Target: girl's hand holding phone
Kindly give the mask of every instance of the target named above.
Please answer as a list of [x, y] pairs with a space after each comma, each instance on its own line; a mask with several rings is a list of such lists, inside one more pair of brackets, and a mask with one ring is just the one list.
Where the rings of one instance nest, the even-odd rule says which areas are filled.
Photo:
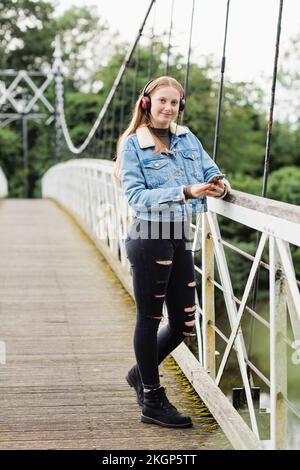
[[191, 195], [195, 198], [199, 198], [208, 196], [213, 197], [220, 197], [223, 192], [225, 187], [223, 182], [220, 180], [215, 183], [193, 184], [190, 188]]
[[207, 196], [214, 197], [219, 197], [223, 194], [225, 187], [224, 183], [223, 183], [222, 179], [220, 179], [215, 183], [211, 183], [211, 187], [208, 192], [207, 195]]
[[190, 187], [190, 192], [193, 198], [197, 198], [206, 197], [211, 189], [212, 188], [212, 184], [210, 183], [199, 184], [201, 183], [197, 184], [192, 184]]
[[219, 174], [221, 175], [216, 175], [210, 178], [208, 181], [211, 185], [211, 186], [208, 191], [207, 196], [214, 197], [220, 197], [224, 191], [225, 187], [223, 182], [222, 179], [226, 176], [223, 174]]

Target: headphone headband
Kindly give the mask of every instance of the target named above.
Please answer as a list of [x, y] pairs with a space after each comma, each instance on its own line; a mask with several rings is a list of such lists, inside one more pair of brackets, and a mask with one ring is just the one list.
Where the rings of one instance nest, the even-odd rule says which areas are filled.
[[155, 79], [152, 79], [148, 81], [145, 85], [143, 89], [142, 94], [143, 96], [147, 96], [147, 95], [146, 91], [148, 87]]
[[[151, 108], [151, 99], [149, 95], [148, 95], [146, 91], [148, 87], [155, 79], [150, 79], [145, 85], [142, 91], [142, 98], [140, 104], [141, 108], [145, 111], [146, 111], [150, 112]], [[185, 99], [183, 95], [181, 98], [180, 96], [179, 108], [179, 112], [183, 111], [185, 107]]]

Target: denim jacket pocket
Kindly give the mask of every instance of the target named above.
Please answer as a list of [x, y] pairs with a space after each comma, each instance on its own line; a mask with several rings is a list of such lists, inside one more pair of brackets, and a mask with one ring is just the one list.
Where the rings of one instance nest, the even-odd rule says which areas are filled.
[[204, 180], [203, 171], [201, 163], [201, 160], [199, 151], [191, 149], [192, 150], [187, 150], [182, 152], [182, 155], [186, 171], [191, 178], [194, 179], [194, 177], [197, 181], [201, 182]]
[[188, 149], [190, 150], [186, 150], [182, 151], [182, 156], [187, 159], [195, 161], [199, 159], [200, 159], [200, 155], [198, 150], [196, 149]]
[[159, 158], [145, 159], [143, 162], [143, 168], [144, 172], [148, 185], [152, 187], [152, 188], [157, 187], [166, 183], [169, 179], [169, 163], [167, 158]]

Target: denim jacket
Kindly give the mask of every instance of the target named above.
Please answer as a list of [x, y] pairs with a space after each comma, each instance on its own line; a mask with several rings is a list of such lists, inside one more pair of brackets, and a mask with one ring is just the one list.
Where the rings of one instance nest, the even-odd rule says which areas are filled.
[[[155, 155], [154, 150], [155, 144], [151, 133], [148, 128], [144, 126], [137, 129], [136, 133], [129, 136], [123, 144], [121, 152], [121, 182], [122, 190], [133, 212], [133, 216], [146, 220], [155, 221], [184, 221], [193, 213], [199, 213], [207, 211], [207, 202], [206, 197], [191, 199], [185, 202], [183, 191], [183, 185], [207, 182], [211, 177], [221, 173], [218, 167], [203, 148], [199, 140], [188, 128], [171, 123], [170, 154]], [[222, 179], [227, 190], [223, 196], [224, 197], [230, 187], [229, 181]]]

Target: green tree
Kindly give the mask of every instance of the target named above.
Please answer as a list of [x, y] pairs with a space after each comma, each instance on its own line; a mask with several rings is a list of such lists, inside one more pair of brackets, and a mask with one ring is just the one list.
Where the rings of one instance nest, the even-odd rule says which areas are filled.
[[109, 31], [108, 24], [100, 18], [95, 8], [92, 9], [86, 6], [78, 7], [73, 7], [65, 11], [56, 21], [56, 29], [60, 36], [62, 45], [64, 69], [64, 72], [68, 80], [69, 89], [75, 86], [75, 89], [94, 92], [98, 92], [104, 84], [94, 78], [95, 71], [100, 69], [106, 65], [110, 58], [115, 52], [118, 35]]
[[37, 70], [45, 63], [50, 64], [52, 60], [52, 53], [51, 44], [56, 33], [55, 21], [53, 19], [54, 6], [50, 2], [39, 0], [35, 1], [29, 0], [8, 0], [0, 2], [0, 65], [1, 69], [25, 69], [29, 70], [33, 69]]
[[[54, 32], [60, 31], [63, 39], [63, 45], [65, 69], [65, 102], [66, 118], [72, 139], [76, 145], [80, 145], [85, 139], [95, 120], [116, 77], [128, 46], [122, 43], [113, 45], [116, 36], [112, 37], [111, 46], [102, 57], [99, 42], [104, 46], [109, 35], [106, 25], [87, 9], [74, 9], [68, 10], [57, 19], [51, 18]], [[235, 188], [255, 194], [260, 194], [262, 183], [267, 121], [262, 109], [263, 93], [255, 84], [225, 82], [219, 153], [217, 162], [223, 172], [226, 173]], [[129, 122], [133, 105], [141, 89], [148, 78], [150, 61], [152, 70], [151, 75], [155, 77], [164, 73], [163, 59], [166, 49], [163, 35], [154, 39], [152, 57], [148, 47], [140, 45], [127, 69], [126, 73], [103, 122], [83, 156], [111, 159], [115, 151], [116, 141], [122, 130]], [[190, 64], [189, 88], [184, 122], [199, 137], [208, 153], [212, 154], [219, 83], [219, 71], [209, 59], [206, 65], [201, 67], [194, 63]], [[300, 162], [299, 149], [300, 133], [285, 123], [275, 122], [273, 128], [270, 169], [272, 173], [288, 164], [296, 166]], [[38, 131], [34, 124], [30, 129], [30, 150], [39, 169], [37, 173], [31, 166], [31, 181], [34, 186], [40, 173], [45, 166], [51, 165], [51, 154], [53, 146], [49, 148], [49, 131], [53, 138], [53, 130], [41, 126]], [[179, 54], [173, 54], [170, 59], [169, 73], [183, 83], [185, 70], [185, 59]], [[8, 176], [22, 170], [22, 154], [19, 153], [18, 163]], [[84, 60], [84, 51], [88, 51], [88, 62], [92, 56], [97, 58], [86, 67]], [[50, 101], [54, 102], [53, 87], [46, 91]], [[63, 159], [75, 157], [63, 148]], [[235, 232], [235, 228], [229, 225], [227, 231], [231, 237]], [[6, 151], [0, 150], [0, 160]], [[36, 190], [32, 188], [30, 194], [36, 194]], [[6, 5], [16, 5], [11, 0]], [[16, 126], [11, 126], [11, 130], [18, 130]], [[27, 1], [26, 4], [39, 3]], [[49, 10], [49, 19], [53, 13]], [[84, 69], [87, 75], [81, 75]]]
[[268, 186], [268, 196], [269, 198], [288, 203], [298, 205], [300, 205], [300, 168], [293, 166], [287, 166], [279, 169], [271, 173]]
[[[54, 38], [57, 33], [61, 34], [64, 65], [66, 112], [68, 121], [72, 130], [72, 136], [76, 143], [83, 141], [99, 110], [97, 106], [98, 97], [94, 94], [77, 94], [73, 92], [82, 88], [84, 84], [90, 83], [89, 90], [102, 85], [91, 77], [95, 69], [105, 62], [113, 50], [115, 37], [109, 33], [107, 25], [93, 12], [88, 7], [74, 8], [65, 11], [59, 18], [54, 18], [54, 9], [52, 3], [45, 1], [22, 0], [18, 2], [9, 0], [0, 4], [0, 36], [1, 68], [8, 68], [45, 71], [49, 70], [53, 61], [53, 54]], [[43, 172], [54, 163], [53, 154], [54, 129], [41, 123], [38, 127], [35, 123], [29, 121], [28, 128], [29, 156], [29, 196], [38, 195], [39, 191], [35, 187]], [[5, 129], [0, 129], [0, 137], [3, 143], [0, 149], [0, 163], [3, 167], [9, 180], [11, 196], [24, 196], [24, 177], [21, 126], [19, 120], [10, 124], [10, 133]], [[48, 88], [45, 95], [54, 106], [54, 86]], [[14, 98], [17, 100], [23, 97], [23, 82], [19, 82], [21, 86], [16, 89]], [[0, 111], [15, 112], [8, 100]], [[45, 78], [32, 77], [37, 87], [41, 86]], [[12, 81], [12, 77], [0, 77], [7, 88]], [[13, 153], [10, 139], [13, 134], [15, 143]], [[39, 112], [45, 112], [44, 106], [39, 101]], [[64, 152], [64, 158], [70, 157], [69, 152]]]

